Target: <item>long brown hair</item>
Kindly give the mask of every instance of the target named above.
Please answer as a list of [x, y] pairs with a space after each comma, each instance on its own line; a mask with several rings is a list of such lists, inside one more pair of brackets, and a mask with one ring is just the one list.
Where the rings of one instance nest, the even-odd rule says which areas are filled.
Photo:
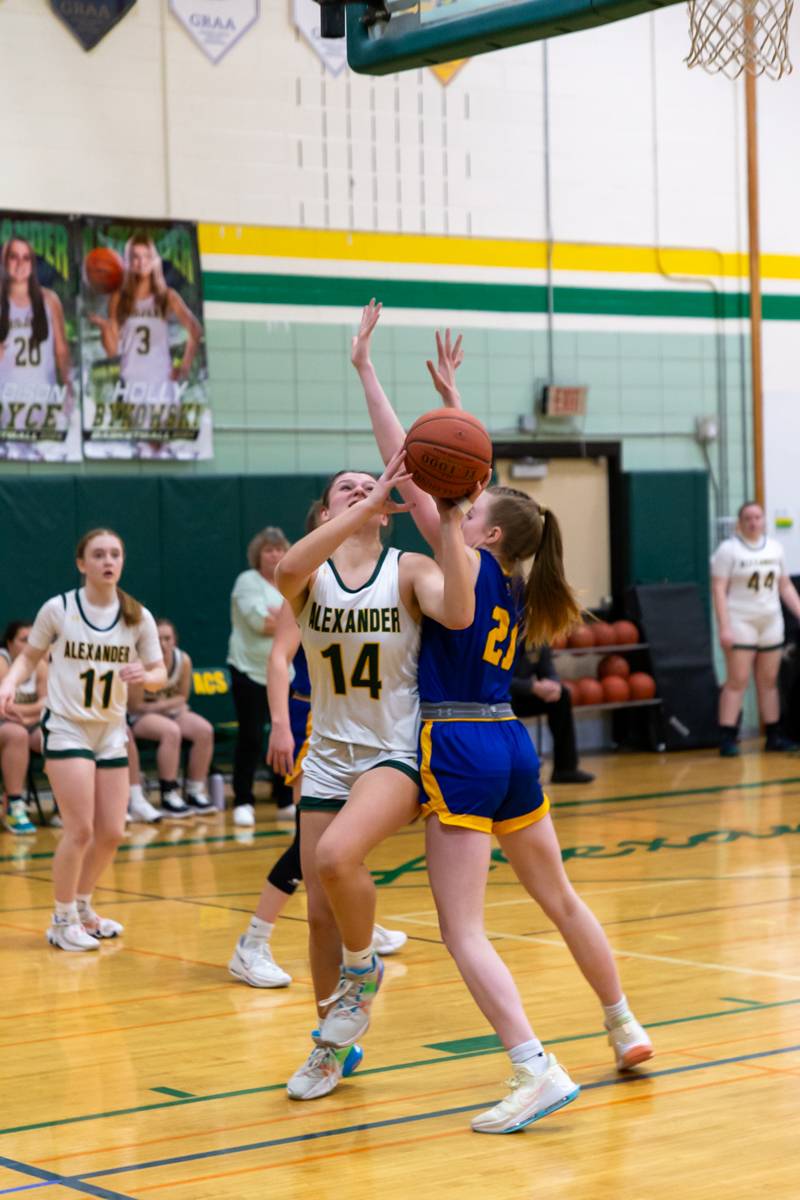
[[8, 263], [11, 247], [14, 243], [20, 243], [28, 249], [31, 259], [31, 272], [28, 282], [28, 289], [32, 311], [32, 325], [31, 336], [33, 343], [37, 346], [47, 340], [49, 333], [48, 321], [44, 297], [36, 272], [36, 256], [32, 246], [27, 240], [16, 235], [12, 235], [5, 244], [2, 251], [2, 276], [0, 280], [0, 343], [4, 343], [8, 336], [10, 323]]
[[524, 631], [528, 646], [546, 644], [581, 618], [581, 608], [565, 576], [561, 530], [555, 515], [548, 509], [542, 509], [532, 497], [517, 489], [505, 486], [496, 486], [489, 489], [490, 508], [486, 524], [498, 526], [503, 534], [497, 549], [501, 560], [521, 573], [523, 563], [533, 556], [533, 563], [524, 583]]
[[137, 279], [131, 268], [131, 252], [135, 246], [147, 246], [153, 255], [153, 263], [149, 283], [151, 295], [155, 297], [157, 315], [164, 320], [168, 309], [168, 290], [163, 271], [162, 262], [152, 237], [146, 232], [136, 230], [126, 244], [124, 253], [125, 273], [119, 295], [119, 301], [116, 316], [117, 323], [121, 327], [133, 312]]
[[[141, 622], [143, 613], [142, 604], [122, 589], [117, 586], [116, 591], [122, 617], [125, 624], [129, 626], [136, 626]], [[106, 528], [94, 528], [83, 535], [76, 546], [75, 555], [76, 559], [84, 558], [89, 543], [98, 536], [110, 536], [116, 538], [120, 544], [124, 559], [125, 547], [123, 540], [116, 531]]]

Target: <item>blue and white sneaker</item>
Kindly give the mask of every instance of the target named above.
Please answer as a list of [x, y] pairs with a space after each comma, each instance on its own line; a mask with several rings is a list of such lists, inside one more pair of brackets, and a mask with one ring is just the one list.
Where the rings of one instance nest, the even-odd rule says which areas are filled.
[[[293, 1074], [287, 1084], [287, 1092], [290, 1098], [301, 1100], [311, 1100], [327, 1095], [335, 1089], [342, 1078], [347, 1078], [355, 1072], [363, 1058], [363, 1049], [358, 1045], [337, 1049], [327, 1046], [316, 1044], [305, 1063]], [[314, 1030], [311, 1037], [316, 1040], [319, 1036], [319, 1030]]]
[[8, 812], [4, 820], [5, 825], [8, 831], [16, 835], [32, 835], [36, 834], [36, 828], [30, 820], [28, 816], [24, 800], [20, 799], [10, 800], [8, 807]]
[[537, 1075], [524, 1065], [517, 1066], [514, 1076], [507, 1081], [511, 1090], [507, 1096], [492, 1108], [474, 1117], [471, 1123], [473, 1131], [484, 1133], [500, 1134], [513, 1133], [565, 1106], [577, 1098], [580, 1090], [552, 1055], [546, 1057], [547, 1066], [545, 1072]]

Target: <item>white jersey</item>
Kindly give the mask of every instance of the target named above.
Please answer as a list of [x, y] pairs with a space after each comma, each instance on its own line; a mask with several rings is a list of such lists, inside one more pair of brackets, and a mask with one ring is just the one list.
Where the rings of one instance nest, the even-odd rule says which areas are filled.
[[330, 559], [320, 567], [299, 621], [311, 682], [312, 723], [315, 734], [344, 743], [375, 747], [385, 751], [414, 752], [417, 744], [419, 709], [417, 670], [420, 641], [420, 626], [405, 609], [399, 593], [398, 550], [385, 549], [370, 579], [358, 590], [345, 587]]
[[727, 601], [729, 612], [742, 616], [755, 616], [772, 613], [780, 613], [781, 609], [778, 589], [780, 578], [785, 572], [784, 552], [782, 546], [773, 539], [764, 536], [757, 544], [750, 544], [737, 535], [722, 542], [711, 558], [711, 576], [728, 580]]
[[[28, 704], [35, 703], [38, 698], [38, 683], [35, 671], [27, 680], [19, 684], [16, 690], [14, 700], [15, 704]], [[10, 652], [4, 647], [0, 647], [0, 656], [10, 667], [13, 661]]]
[[119, 678], [119, 668], [134, 661], [155, 663], [162, 657], [154, 619], [145, 608], [138, 626], [127, 626], [118, 607], [107, 627], [98, 627], [87, 617], [85, 594], [82, 589], [51, 598], [40, 609], [29, 636], [29, 644], [35, 649], [50, 651], [46, 708], [55, 714], [76, 722], [104, 721], [114, 723], [125, 722], [128, 685]]
[[155, 296], [150, 296], [142, 300], [135, 301], [131, 314], [123, 323], [120, 333], [120, 374], [125, 385], [143, 384], [148, 386], [153, 400], [159, 402], [163, 399], [161, 392], [162, 385], [170, 381], [172, 363], [169, 345], [168, 321], [158, 314]]
[[0, 398], [10, 402], [16, 400], [29, 402], [37, 398], [57, 383], [55, 355], [50, 316], [45, 303], [45, 311], [47, 322], [47, 338], [38, 344], [33, 341], [33, 305], [21, 307], [9, 301], [9, 329], [0, 359]]
[[178, 696], [180, 692], [180, 683], [184, 656], [182, 651], [176, 647], [173, 652], [173, 659], [172, 666], [167, 675], [167, 680], [163, 688], [156, 692], [146, 691], [144, 695], [144, 704]]

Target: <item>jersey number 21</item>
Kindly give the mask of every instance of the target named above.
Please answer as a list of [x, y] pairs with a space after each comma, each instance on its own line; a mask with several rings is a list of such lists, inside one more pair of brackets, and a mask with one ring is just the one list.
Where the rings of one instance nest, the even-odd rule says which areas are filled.
[[[512, 629], [509, 611], [499, 606], [495, 606], [492, 613], [492, 618], [496, 623], [488, 634], [483, 654], [483, 660], [494, 666], [499, 666], [503, 670], [508, 670], [514, 660], [518, 630], [515, 624]], [[509, 636], [510, 629], [510, 638], [506, 649], [503, 645]]]

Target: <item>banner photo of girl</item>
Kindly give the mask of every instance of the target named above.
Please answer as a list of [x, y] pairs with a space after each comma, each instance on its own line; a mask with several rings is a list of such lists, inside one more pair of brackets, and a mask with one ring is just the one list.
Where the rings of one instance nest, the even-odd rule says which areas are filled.
[[74, 462], [82, 457], [80, 398], [77, 365], [79, 361], [76, 303], [77, 281], [74, 263], [71, 222], [65, 218], [6, 212], [0, 214], [0, 460]]
[[145, 459], [195, 460], [212, 458], [212, 427], [203, 325], [200, 264], [195, 227], [187, 222], [143, 223], [116, 219], [82, 218], [80, 230], [81, 262], [80, 291], [84, 457], [92, 459]]

